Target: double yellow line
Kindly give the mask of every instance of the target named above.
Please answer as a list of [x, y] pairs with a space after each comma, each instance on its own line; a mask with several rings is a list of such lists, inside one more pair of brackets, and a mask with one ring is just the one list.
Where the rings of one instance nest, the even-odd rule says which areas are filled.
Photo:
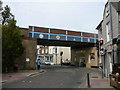
[[30, 76], [33, 77], [46, 73], [46, 71], [40, 73], [38, 73], [34, 75]]

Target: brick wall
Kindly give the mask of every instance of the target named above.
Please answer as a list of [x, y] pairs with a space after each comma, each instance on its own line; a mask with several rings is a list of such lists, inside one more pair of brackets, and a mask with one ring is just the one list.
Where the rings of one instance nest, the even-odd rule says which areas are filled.
[[[20, 30], [22, 37], [22, 43], [25, 48], [23, 55], [17, 59], [17, 61], [20, 65], [20, 67], [21, 69], [26, 68], [35, 68], [36, 53], [37, 51], [37, 41], [38, 40], [34, 39], [28, 37], [28, 32], [29, 30], [25, 28], [20, 28]], [[26, 62], [26, 58], [29, 58], [30, 60], [30, 62]]]
[[29, 30], [26, 28], [20, 28], [21, 36], [24, 37], [29, 37], [28, 32]]
[[37, 32], [49, 33], [48, 32], [49, 29], [48, 28], [44, 28], [34, 27], [34, 31]]
[[[25, 68], [35, 68], [35, 63], [37, 50], [37, 40], [33, 39], [23, 39], [23, 45], [25, 48], [25, 53], [24, 51], [25, 57]], [[30, 62], [26, 62], [26, 58], [29, 58], [30, 60]]]
[[[88, 33], [75, 31], [64, 30], [60, 29], [56, 29], [50, 28], [50, 33], [57, 34], [62, 34], [66, 35], [66, 33], [68, 35], [81, 36], [81, 35], [85, 37], [96, 37], [94, 36], [98, 37], [97, 33], [96, 35], [95, 35], [91, 33]], [[38, 27], [34, 27], [34, 31], [36, 32], [40, 32], [49, 33], [49, 28]], [[29, 29], [31, 32], [33, 27], [31, 25], [30, 27], [29, 25]], [[65, 32], [67, 31], [67, 33]]]
[[50, 33], [59, 34], [66, 34], [66, 30], [53, 29], [50, 29]]
[[70, 35], [81, 36], [81, 32], [69, 31], [68, 30], [68, 35]]
[[83, 33], [83, 37], [95, 37], [95, 35], [93, 34], [87, 33]]

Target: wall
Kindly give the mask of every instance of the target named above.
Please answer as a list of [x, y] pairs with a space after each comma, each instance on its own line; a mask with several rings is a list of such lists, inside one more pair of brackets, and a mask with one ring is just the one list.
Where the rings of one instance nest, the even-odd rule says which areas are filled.
[[71, 48], [69, 47], [58, 47], [58, 59], [60, 64], [61, 59], [60, 52], [62, 51], [63, 52], [62, 59], [63, 60], [67, 60], [65, 59], [71, 60]]
[[118, 14], [119, 17], [118, 20], [119, 18], [118, 22], [119, 20], [118, 27], [118, 34], [120, 34], [120, 10]]
[[118, 14], [115, 8], [112, 6], [112, 24], [113, 34], [113, 38], [117, 37], [118, 33], [119, 29], [118, 31]]
[[95, 37], [95, 35], [97, 39], [98, 35], [96, 34], [83, 32], [75, 31], [73, 31], [61, 29], [47, 28], [43, 27], [29, 26], [29, 29], [27, 30], [31, 31], [34, 30], [32, 31], [39, 32], [49, 33], [58, 34], [71, 35], [77, 36], [90, 37]]
[[37, 41], [36, 40], [28, 39], [24, 39], [23, 41], [23, 45], [25, 48], [25, 61], [27, 57], [28, 58], [31, 60], [29, 62], [25, 62], [25, 68], [35, 68], [36, 52], [38, 50], [36, 49], [37, 45]]
[[[90, 68], [92, 66], [98, 66], [98, 58], [97, 51], [96, 47], [80, 48], [81, 47], [77, 48], [72, 48], [74, 47], [71, 48], [71, 52], [72, 58], [71, 56], [72, 60], [72, 64], [75, 64], [76, 66], [80, 66], [80, 61], [81, 63], [84, 59], [86, 63], [86, 67]], [[95, 59], [90, 59], [90, 53], [94, 53], [95, 55]]]
[[[36, 39], [32, 39], [31, 37], [31, 40], [28, 36], [28, 29], [24, 28], [21, 28], [20, 31], [21, 31], [22, 39], [22, 43], [25, 48], [23, 55], [16, 60], [21, 64], [20, 68], [22, 69], [25, 68], [29, 69], [27, 68], [33, 68], [34, 70], [35, 66], [36, 55], [37, 47], [37, 40]], [[26, 58], [29, 58], [31, 60], [28, 62], [26, 62]]]
[[[103, 17], [102, 28], [102, 39], [104, 40], [104, 44], [107, 43], [107, 38], [106, 25], [109, 21], [110, 23], [110, 14], [106, 17], [106, 11], [107, 13], [106, 8], [107, 6], [108, 8], [108, 4], [106, 4], [104, 11]], [[108, 11], [110, 12], [110, 10]]]
[[[49, 49], [50, 52], [52, 49], [52, 53], [55, 53], [54, 49], [52, 48], [57, 48], [57, 64], [61, 64], [61, 59], [60, 52], [62, 51], [63, 52], [62, 59], [63, 60], [67, 60], [65, 59], [71, 60], [71, 48], [69, 47], [65, 47], [55, 46], [57, 47], [53, 46], [50, 46]], [[54, 64], [56, 64], [56, 55], [54, 54]], [[51, 50], [50, 51], [50, 49], [51, 49]]]

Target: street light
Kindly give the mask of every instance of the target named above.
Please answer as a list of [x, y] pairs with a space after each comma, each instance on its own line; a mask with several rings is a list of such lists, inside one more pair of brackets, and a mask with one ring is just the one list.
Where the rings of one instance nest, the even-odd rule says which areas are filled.
[[62, 58], [63, 52], [61, 50], [60, 54], [61, 58], [61, 66], [62, 64]]

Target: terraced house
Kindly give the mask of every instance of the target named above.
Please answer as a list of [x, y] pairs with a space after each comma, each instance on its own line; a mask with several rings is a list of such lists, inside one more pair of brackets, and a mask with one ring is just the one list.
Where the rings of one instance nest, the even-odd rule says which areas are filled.
[[99, 48], [102, 48], [104, 50], [104, 54], [99, 57], [103, 67], [104, 76], [108, 77], [109, 74], [112, 73], [114, 63], [115, 64], [120, 63], [120, 0], [114, 0], [116, 1], [109, 0], [108, 1], [105, 6], [103, 15], [103, 19], [97, 27], [96, 29], [98, 30], [98, 35], [99, 39], [102, 39], [103, 41], [103, 45]]

